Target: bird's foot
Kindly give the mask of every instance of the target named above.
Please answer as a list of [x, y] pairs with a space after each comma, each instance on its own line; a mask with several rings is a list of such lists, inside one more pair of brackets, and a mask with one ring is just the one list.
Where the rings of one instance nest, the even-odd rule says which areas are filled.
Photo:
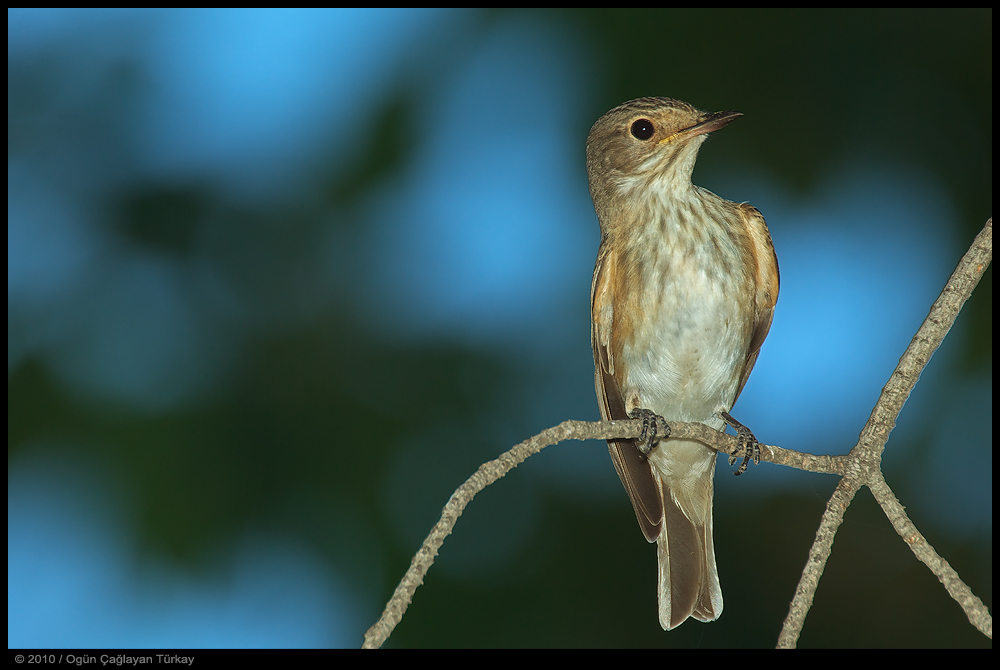
[[750, 458], [754, 461], [755, 465], [759, 464], [761, 453], [759, 442], [750, 429], [734, 419], [728, 412], [722, 411], [719, 415], [737, 432], [738, 446], [738, 451], [734, 454], [730, 455], [728, 461], [730, 466], [734, 465], [741, 455], [744, 459], [734, 474], [738, 476], [746, 471]]
[[644, 456], [648, 456], [656, 446], [659, 440], [664, 439], [670, 436], [671, 430], [665, 419], [651, 410], [638, 407], [629, 412], [629, 418], [642, 420], [642, 432], [637, 443], [637, 447]]

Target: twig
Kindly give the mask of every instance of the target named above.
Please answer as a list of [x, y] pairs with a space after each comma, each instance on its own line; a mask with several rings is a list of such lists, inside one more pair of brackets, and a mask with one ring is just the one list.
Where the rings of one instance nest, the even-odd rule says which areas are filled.
[[903, 355], [881, 394], [855, 446], [849, 454], [844, 476], [829, 501], [778, 640], [778, 648], [793, 648], [796, 644], [824, 568], [831, 551], [835, 534], [853, 497], [862, 486], [870, 486], [893, 525], [920, 561], [928, 565], [944, 584], [949, 593], [963, 608], [972, 623], [988, 636], [992, 637], [992, 621], [988, 611], [959, 578], [953, 568], [936, 553], [917, 531], [885, 483], [880, 470], [881, 456], [897, 417], [924, 368], [951, 328], [958, 314], [992, 260], [992, 218], [990, 218], [954, 271]]
[[[896, 529], [921, 561], [928, 565], [978, 629], [992, 638], [992, 618], [985, 606], [960, 579], [948, 563], [933, 550], [906, 515], [882, 477], [880, 469], [881, 456], [896, 419], [924, 367], [953, 324], [958, 313], [992, 260], [992, 217], [952, 275], [885, 386], [856, 445], [847, 456], [819, 456], [761, 444], [761, 460], [808, 471], [837, 474], [843, 476], [828, 503], [778, 642], [778, 647], [794, 647], [812, 603], [819, 580], [830, 555], [835, 535], [856, 492], [867, 484]], [[400, 621], [444, 541], [466, 507], [477, 493], [506, 474], [523, 461], [546, 447], [568, 439], [638, 438], [642, 432], [642, 420], [587, 422], [570, 420], [548, 429], [512, 448], [495, 460], [484, 464], [453, 494], [391, 598], [378, 622], [366, 632], [363, 648], [378, 648], [384, 643]], [[697, 423], [670, 423], [672, 438], [697, 440], [721, 452], [733, 455], [737, 449], [737, 438]]]
[[[568, 420], [519, 444], [495, 460], [485, 463], [455, 491], [444, 508], [440, 519], [428, 535], [387, 605], [380, 619], [366, 633], [363, 648], [378, 648], [384, 643], [401, 619], [445, 539], [452, 531], [458, 518], [477, 493], [502, 477], [530, 456], [549, 446], [568, 439], [577, 440], [639, 437], [642, 432], [642, 420], [591, 422]], [[843, 456], [818, 456], [761, 444], [761, 460], [809, 471], [825, 473], [842, 473]], [[737, 451], [737, 438], [698, 423], [670, 422], [671, 437], [697, 440], [724, 453], [731, 454]]]

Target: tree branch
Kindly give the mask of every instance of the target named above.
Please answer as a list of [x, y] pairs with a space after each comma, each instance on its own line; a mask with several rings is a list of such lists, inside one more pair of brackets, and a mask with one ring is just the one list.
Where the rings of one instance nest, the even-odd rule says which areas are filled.
[[833, 539], [849, 504], [861, 486], [868, 485], [895, 528], [918, 558], [929, 566], [978, 629], [992, 638], [992, 621], [988, 611], [959, 578], [955, 570], [942, 559], [918, 532], [886, 485], [881, 473], [881, 456], [900, 411], [931, 357], [950, 330], [958, 314], [992, 260], [992, 218], [990, 218], [954, 271], [894, 370], [848, 458], [845, 474], [829, 502], [778, 640], [778, 648], [791, 648], [795, 646], [813, 599], [824, 567], [832, 549]]
[[[590, 439], [637, 438], [642, 434], [642, 420], [631, 420], [590, 422], [567, 420], [517, 445], [494, 460], [485, 463], [455, 491], [445, 506], [439, 519], [412, 560], [410, 567], [397, 587], [378, 622], [366, 632], [363, 648], [379, 648], [402, 618], [425, 574], [433, 563], [444, 540], [451, 533], [458, 518], [476, 494], [505, 475], [530, 456], [547, 447], [569, 439], [586, 440]], [[842, 474], [845, 456], [819, 456], [761, 444], [761, 460], [813, 472]], [[738, 451], [737, 438], [699, 423], [669, 422], [672, 438], [697, 440], [723, 453], [734, 454]]]
[[902, 506], [880, 474], [876, 481], [870, 483], [869, 487], [895, 529], [920, 561], [924, 563], [934, 573], [950, 595], [964, 610], [971, 624], [992, 640], [992, 618], [987, 607], [960, 578], [958, 574], [943, 557], [938, 554], [905, 513]]
[[[894, 527], [922, 562], [929, 566], [978, 629], [992, 638], [992, 620], [988, 610], [916, 529], [882, 477], [880, 469], [882, 452], [900, 411], [925, 366], [949, 330], [992, 258], [992, 221], [991, 217], [952, 275], [891, 376], [860, 435], [859, 441], [847, 456], [819, 456], [761, 444], [761, 460], [806, 471], [837, 474], [843, 477], [829, 500], [778, 641], [778, 647], [795, 647], [832, 548], [835, 535], [853, 498], [861, 486], [869, 486]], [[642, 420], [591, 422], [569, 420], [548, 429], [512, 448], [495, 460], [483, 464], [449, 499], [437, 524], [433, 527], [377, 622], [366, 633], [363, 648], [378, 648], [386, 641], [405, 612], [446, 537], [451, 533], [458, 518], [475, 495], [531, 456], [546, 447], [568, 439], [638, 438], [642, 432]], [[671, 438], [694, 439], [731, 456], [737, 451], [737, 438], [697, 423], [670, 422]]]

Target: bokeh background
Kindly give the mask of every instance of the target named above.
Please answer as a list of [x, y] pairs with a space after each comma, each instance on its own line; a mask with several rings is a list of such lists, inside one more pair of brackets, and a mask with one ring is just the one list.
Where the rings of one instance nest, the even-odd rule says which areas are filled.
[[[600, 234], [587, 191], [583, 146], [589, 127], [604, 111], [635, 96], [668, 94], [711, 111], [737, 109], [746, 115], [704, 145], [694, 181], [732, 200], [752, 202], [768, 219], [783, 275], [774, 326], [735, 413], [765, 442], [817, 453], [844, 453], [853, 445], [883, 384], [958, 260], [992, 212], [992, 11], [410, 11], [8, 10], [8, 647], [245, 647], [359, 646], [453, 489], [483, 461], [565, 418], [597, 419], [589, 338], [589, 287]], [[662, 633], [655, 616], [655, 549], [645, 543], [602, 442], [552, 446], [483, 493], [461, 519], [388, 646], [773, 646], [834, 478], [762, 465], [736, 480], [722, 460], [717, 474], [716, 549], [726, 601], [722, 619]], [[988, 606], [992, 606], [992, 275], [990, 268], [904, 409], [884, 457], [888, 481], [923, 532]], [[988, 646], [862, 491], [849, 511], [800, 643], [804, 646]]]

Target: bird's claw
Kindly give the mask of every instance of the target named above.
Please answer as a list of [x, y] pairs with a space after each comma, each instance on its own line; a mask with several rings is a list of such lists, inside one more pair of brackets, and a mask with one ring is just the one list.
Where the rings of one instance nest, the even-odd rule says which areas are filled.
[[651, 410], [638, 407], [629, 412], [629, 418], [642, 420], [642, 432], [637, 443], [637, 447], [644, 456], [648, 456], [655, 447], [658, 441], [669, 437], [671, 430], [665, 419]]
[[728, 412], [721, 412], [720, 415], [737, 433], [738, 445], [738, 451], [734, 454], [729, 455], [728, 461], [730, 466], [734, 465], [739, 457], [742, 456], [743, 460], [734, 474], [738, 476], [745, 472], [750, 459], [754, 460], [755, 465], [759, 464], [761, 453], [759, 442], [750, 429], [734, 419]]

